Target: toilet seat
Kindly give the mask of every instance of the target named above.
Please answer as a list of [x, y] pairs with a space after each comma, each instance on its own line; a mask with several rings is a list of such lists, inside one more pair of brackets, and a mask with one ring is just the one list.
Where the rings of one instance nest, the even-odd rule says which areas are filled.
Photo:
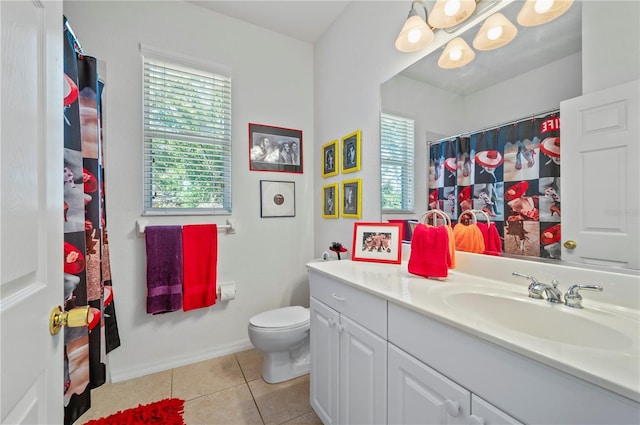
[[310, 321], [310, 314], [308, 309], [300, 306], [291, 306], [271, 310], [260, 313], [250, 318], [249, 322], [250, 326], [257, 328], [272, 329], [290, 329], [308, 325]]

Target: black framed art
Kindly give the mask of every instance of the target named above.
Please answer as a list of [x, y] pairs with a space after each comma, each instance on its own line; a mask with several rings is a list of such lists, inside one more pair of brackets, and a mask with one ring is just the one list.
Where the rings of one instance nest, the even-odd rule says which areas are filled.
[[293, 129], [265, 125], [259, 124], [249, 123], [249, 139], [250, 171], [269, 171], [293, 173], [303, 173], [303, 146], [302, 131]]

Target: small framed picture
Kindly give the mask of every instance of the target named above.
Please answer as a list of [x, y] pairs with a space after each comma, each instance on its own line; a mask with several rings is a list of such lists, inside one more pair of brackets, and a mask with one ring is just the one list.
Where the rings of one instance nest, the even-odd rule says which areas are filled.
[[336, 139], [322, 146], [322, 177], [324, 178], [336, 175], [338, 174], [338, 163], [337, 159], [338, 149], [338, 139]]
[[338, 183], [333, 184], [323, 186], [322, 195], [322, 218], [338, 218], [338, 199]]
[[257, 124], [249, 123], [249, 139], [250, 171], [269, 171], [295, 173], [303, 173], [303, 148], [302, 131], [293, 129]]
[[342, 137], [342, 153], [341, 172], [344, 174], [354, 172], [360, 170], [361, 165], [361, 131], [359, 130]]
[[402, 236], [404, 231], [403, 227], [403, 223], [361, 223], [354, 223], [352, 254], [352, 260], [374, 262], [400, 264], [401, 262]]
[[260, 180], [260, 195], [261, 217], [295, 217], [295, 182], [281, 181], [276, 181]]
[[345, 180], [342, 183], [342, 217], [347, 218], [361, 218], [362, 202], [362, 179], [358, 178], [359, 179]]

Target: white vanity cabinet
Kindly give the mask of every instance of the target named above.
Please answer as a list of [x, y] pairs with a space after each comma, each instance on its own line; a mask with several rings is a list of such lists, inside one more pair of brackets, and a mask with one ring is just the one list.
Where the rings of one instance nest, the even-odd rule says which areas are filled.
[[388, 424], [451, 424], [480, 425], [517, 424], [521, 423], [446, 377], [403, 351], [392, 344], [388, 344], [388, 378], [389, 382], [388, 399]]
[[384, 424], [387, 420], [387, 344], [386, 340], [387, 320], [387, 301], [316, 273], [310, 273], [311, 355], [311, 374], [310, 403], [325, 425], [336, 424]]
[[[427, 367], [434, 369], [470, 392], [472, 400], [471, 416], [467, 422], [438, 422], [478, 424], [476, 416], [483, 417], [485, 423], [491, 423], [483, 407], [498, 415], [498, 423], [516, 423], [513, 418], [529, 424], [597, 425], [608, 424], [640, 424], [640, 411], [637, 403], [563, 372], [471, 335], [454, 327], [389, 301], [388, 306], [388, 338], [390, 347], [394, 345], [416, 358]], [[391, 354], [389, 364], [393, 362]]]

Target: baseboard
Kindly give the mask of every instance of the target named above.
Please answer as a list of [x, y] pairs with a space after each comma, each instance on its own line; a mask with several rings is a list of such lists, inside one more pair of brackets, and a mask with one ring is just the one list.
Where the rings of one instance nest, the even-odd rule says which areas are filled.
[[246, 338], [238, 341], [220, 346], [216, 346], [215, 349], [196, 352], [185, 353], [182, 355], [164, 359], [160, 361], [146, 364], [142, 368], [138, 365], [126, 369], [115, 371], [111, 370], [110, 373], [112, 383], [120, 382], [179, 367], [235, 353], [253, 348], [251, 342]]

